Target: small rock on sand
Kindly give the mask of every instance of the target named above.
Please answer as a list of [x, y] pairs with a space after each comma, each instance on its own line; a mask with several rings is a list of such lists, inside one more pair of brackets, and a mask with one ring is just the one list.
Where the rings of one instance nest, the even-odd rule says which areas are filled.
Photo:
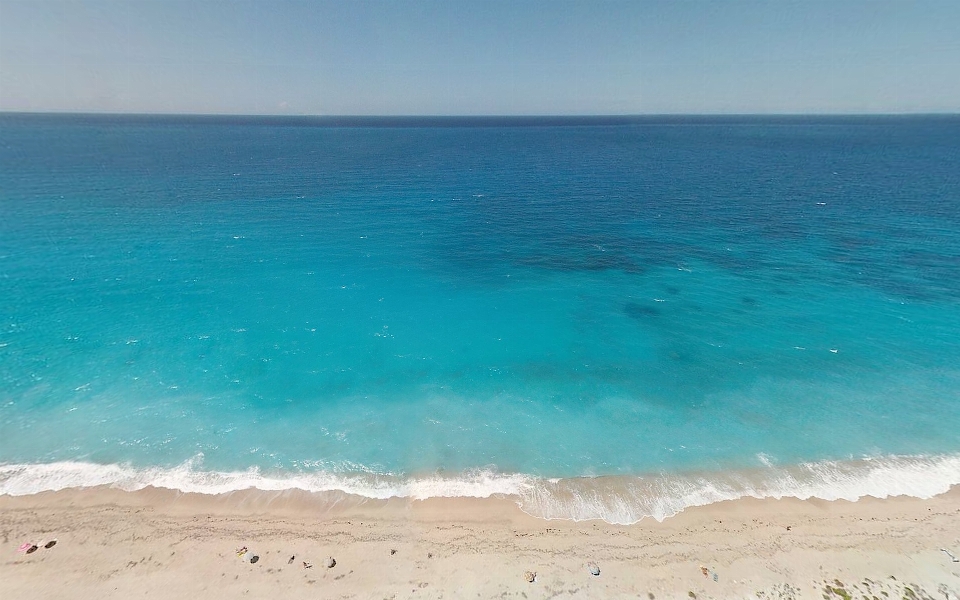
[[599, 576], [600, 574], [600, 570], [597, 564], [592, 562], [587, 565], [590, 573], [594, 576]]
[[529, 583], [533, 583], [535, 581], [536, 577], [536, 572], [528, 571], [526, 571], [523, 576], [525, 581]]
[[326, 558], [325, 563], [326, 568], [332, 568], [336, 565], [336, 561], [332, 556]]

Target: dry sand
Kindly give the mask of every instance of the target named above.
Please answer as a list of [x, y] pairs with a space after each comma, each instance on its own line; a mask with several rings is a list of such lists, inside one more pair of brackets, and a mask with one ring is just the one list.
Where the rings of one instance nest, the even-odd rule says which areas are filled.
[[[468, 598], [800, 598], [877, 599], [960, 598], [960, 563], [953, 563], [941, 547], [960, 557], [960, 487], [930, 500], [903, 498], [849, 502], [744, 499], [688, 510], [661, 523], [649, 519], [628, 527], [595, 522], [546, 521], [524, 515], [510, 499], [454, 499], [369, 501], [338, 494], [239, 492], [222, 496], [203, 496], [153, 489], [130, 493], [104, 488], [56, 492], [24, 497], [0, 496], [0, 599], [41, 598]], [[37, 552], [22, 555], [17, 548], [24, 542], [42, 543]], [[525, 571], [536, 572], [535, 582], [525, 582]], [[599, 577], [589, 573], [590, 562], [600, 568]], [[323, 564], [329, 555], [337, 561], [331, 569]], [[57, 544], [48, 550], [41, 545], [55, 537]], [[238, 558], [237, 549], [245, 545], [250, 551]]]

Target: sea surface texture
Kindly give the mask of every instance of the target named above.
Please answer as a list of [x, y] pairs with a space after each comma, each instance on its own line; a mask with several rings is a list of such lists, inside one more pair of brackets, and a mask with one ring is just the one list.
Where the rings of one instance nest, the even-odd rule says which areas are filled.
[[532, 515], [626, 521], [669, 515], [686, 506], [745, 495], [844, 497], [896, 494], [932, 495], [960, 482], [960, 117], [512, 119], [307, 119], [2, 115], [0, 119], [0, 493], [18, 494], [79, 485], [111, 484], [130, 489], [150, 484], [211, 493], [240, 488], [338, 490], [372, 497], [511, 494]]

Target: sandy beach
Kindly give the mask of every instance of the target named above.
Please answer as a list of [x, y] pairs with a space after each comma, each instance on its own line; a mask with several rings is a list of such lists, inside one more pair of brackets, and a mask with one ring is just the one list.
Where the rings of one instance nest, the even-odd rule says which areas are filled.
[[[523, 514], [509, 498], [366, 501], [349, 495], [246, 491], [214, 497], [149, 488], [134, 493], [98, 487], [0, 499], [1, 538], [0, 597], [106, 598], [263, 597], [302, 598], [602, 598], [960, 598], [960, 566], [943, 550], [960, 555], [960, 487], [930, 500], [901, 497], [882, 500], [867, 498], [857, 502], [741, 499], [688, 510], [661, 523], [649, 518], [630, 526], [539, 519]], [[24, 542], [39, 546], [33, 553], [17, 553]]]

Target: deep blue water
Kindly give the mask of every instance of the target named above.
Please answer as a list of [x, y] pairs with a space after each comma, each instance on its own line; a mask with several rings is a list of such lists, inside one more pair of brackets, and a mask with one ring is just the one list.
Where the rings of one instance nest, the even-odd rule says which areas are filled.
[[308, 119], [1, 115], [0, 120], [0, 464], [82, 463], [172, 468], [192, 460], [189, 469], [294, 474], [389, 474], [398, 478], [486, 471], [558, 477], [715, 471], [894, 455], [953, 456], [960, 454], [960, 117], [493, 119]]

